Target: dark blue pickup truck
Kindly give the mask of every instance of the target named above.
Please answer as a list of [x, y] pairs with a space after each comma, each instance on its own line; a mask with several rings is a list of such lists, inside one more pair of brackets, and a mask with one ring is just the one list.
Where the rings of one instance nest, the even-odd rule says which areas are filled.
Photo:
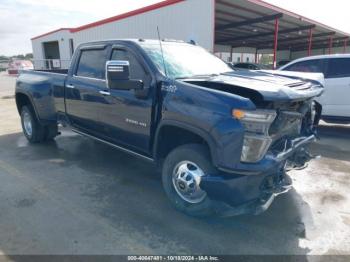
[[87, 43], [79, 46], [73, 56], [70, 68], [67, 72], [23, 71], [18, 78], [16, 86], [16, 102], [21, 118], [24, 135], [33, 143], [48, 141], [58, 135], [58, 124], [69, 125], [75, 132], [107, 144], [133, 155], [152, 162], [162, 169], [162, 181], [166, 194], [176, 208], [190, 215], [203, 216], [212, 214], [233, 215], [248, 213], [257, 214], [267, 209], [277, 195], [288, 191], [291, 187], [291, 180], [285, 173], [292, 168], [303, 168], [312, 157], [307, 150], [307, 145], [315, 140], [315, 131], [321, 111], [321, 106], [312, 100], [323, 92], [322, 82], [293, 76], [285, 76], [279, 73], [256, 71], [233, 71], [222, 61], [199, 46], [178, 41], [163, 40], [118, 40]]

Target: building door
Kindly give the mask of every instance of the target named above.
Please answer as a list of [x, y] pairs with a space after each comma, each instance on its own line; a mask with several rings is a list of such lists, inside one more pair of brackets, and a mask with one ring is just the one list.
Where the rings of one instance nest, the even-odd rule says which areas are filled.
[[48, 69], [53, 69], [54, 67], [54, 65], [53, 60], [57, 60], [60, 61], [60, 55], [59, 46], [59, 42], [57, 41], [54, 41], [50, 42], [44, 42], [43, 44], [45, 63], [45, 68]]

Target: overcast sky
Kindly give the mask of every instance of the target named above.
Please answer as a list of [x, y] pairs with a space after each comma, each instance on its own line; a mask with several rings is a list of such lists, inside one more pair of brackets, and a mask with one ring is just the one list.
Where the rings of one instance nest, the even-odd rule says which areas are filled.
[[[119, 14], [154, 3], [161, 1], [159, 0], [56, 0], [0, 0], [0, 55], [11, 55], [32, 52], [30, 38], [37, 35], [63, 27], [74, 27]], [[347, 1], [341, 0], [324, 1], [316, 0], [267, 0], [265, 1], [292, 11], [346, 32], [350, 32], [350, 21]]]

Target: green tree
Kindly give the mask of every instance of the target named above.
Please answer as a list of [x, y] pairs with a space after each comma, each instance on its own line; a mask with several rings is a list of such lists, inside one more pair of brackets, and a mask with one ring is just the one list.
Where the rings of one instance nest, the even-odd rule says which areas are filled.
[[26, 54], [25, 55], [25, 59], [29, 60], [33, 59], [33, 54], [32, 53], [28, 53]]

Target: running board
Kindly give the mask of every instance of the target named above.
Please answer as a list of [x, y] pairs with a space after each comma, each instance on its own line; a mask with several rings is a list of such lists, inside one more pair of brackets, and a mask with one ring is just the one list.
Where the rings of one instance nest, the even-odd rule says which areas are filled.
[[88, 134], [76, 129], [72, 129], [72, 131], [83, 136], [85, 136], [89, 138], [93, 139], [99, 142], [101, 142], [117, 149], [119, 149], [119, 150], [134, 156], [141, 158], [150, 162], [154, 162], [154, 159], [127, 149], [104, 140], [98, 138], [94, 136]]

